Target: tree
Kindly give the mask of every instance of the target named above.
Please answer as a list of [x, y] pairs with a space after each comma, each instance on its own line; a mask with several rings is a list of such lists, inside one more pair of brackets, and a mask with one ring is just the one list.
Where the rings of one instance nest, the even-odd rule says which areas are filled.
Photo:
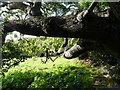
[[62, 16], [44, 17], [33, 17], [29, 18], [26, 20], [19, 20], [9, 21], [8, 23], [4, 24], [4, 29], [3, 33], [5, 34], [9, 32], [15, 31], [15, 30], [20, 32], [24, 34], [39, 36], [59, 37], [65, 37], [78, 38], [82, 38], [87, 40], [91, 40], [101, 44], [104, 50], [105, 51], [114, 55], [118, 57], [120, 57], [120, 47], [119, 49], [120, 43], [120, 22], [119, 14], [120, 16], [120, 11], [119, 6], [120, 8], [120, 2], [109, 2], [108, 4], [110, 7], [110, 11], [113, 13], [110, 13], [109, 17], [100, 17], [92, 13], [93, 9], [94, 8], [96, 4], [93, 2], [89, 9], [85, 11], [77, 11], [77, 12], [67, 16]]

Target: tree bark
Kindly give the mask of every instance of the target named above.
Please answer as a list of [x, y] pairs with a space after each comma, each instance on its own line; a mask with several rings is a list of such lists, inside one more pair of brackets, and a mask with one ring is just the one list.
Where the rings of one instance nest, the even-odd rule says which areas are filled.
[[[7, 32], [18, 31], [24, 34], [39, 36], [60, 37], [64, 37], [77, 38], [82, 38], [84, 39], [96, 41], [102, 44], [103, 44], [104, 47], [106, 47], [106, 50], [111, 53], [117, 56], [120, 56], [120, 47], [119, 49], [120, 43], [120, 23], [118, 22], [110, 22], [112, 21], [108, 18], [110, 17], [99, 17], [93, 14], [90, 14], [86, 16], [87, 17], [83, 19], [85, 20], [79, 21], [77, 20], [76, 15], [71, 15], [67, 16], [55, 17], [39, 18], [31, 18], [26, 20], [16, 21], [11, 21], [8, 23], [4, 25], [4, 31]], [[116, 16], [120, 15], [120, 13], [118, 14], [114, 13], [114, 10], [113, 12]], [[81, 13], [83, 13], [82, 11]]]
[[[18, 31], [24, 34], [39, 36], [43, 36], [58, 37], [64, 37], [77, 38], [81, 38], [79, 37], [85, 38], [94, 39], [102, 41], [102, 39], [106, 38], [105, 34], [106, 35], [109, 36], [109, 32], [107, 31], [110, 31], [114, 29], [111, 25], [115, 25], [114, 23], [110, 23], [108, 20], [108, 18], [104, 18], [95, 16], [93, 16], [92, 15], [87, 18], [82, 23], [77, 21], [75, 17], [74, 16], [69, 18], [65, 17], [52, 17], [37, 19], [39, 18], [32, 18], [27, 20], [15, 21], [10, 22], [4, 25], [4, 29], [6, 33], [7, 32]], [[117, 31], [119, 32], [118, 29]], [[107, 30], [108, 29], [110, 30]]]
[[113, 3], [109, 2], [108, 3], [109, 7], [110, 5], [111, 10], [114, 14], [115, 16], [119, 21], [120, 23], [120, 2], [111, 2]]

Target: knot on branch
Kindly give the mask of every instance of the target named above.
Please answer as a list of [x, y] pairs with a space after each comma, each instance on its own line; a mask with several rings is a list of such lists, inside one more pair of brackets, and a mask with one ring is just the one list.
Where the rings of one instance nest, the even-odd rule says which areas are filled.
[[57, 26], [65, 24], [65, 22], [66, 20], [60, 17], [50, 17], [46, 20], [47, 24], [48, 25], [53, 26], [57, 25]]
[[49, 17], [47, 18], [43, 21], [44, 23], [43, 27], [43, 31], [46, 33], [52, 33], [53, 32], [65, 24], [66, 21], [64, 21], [66, 20], [61, 17]]

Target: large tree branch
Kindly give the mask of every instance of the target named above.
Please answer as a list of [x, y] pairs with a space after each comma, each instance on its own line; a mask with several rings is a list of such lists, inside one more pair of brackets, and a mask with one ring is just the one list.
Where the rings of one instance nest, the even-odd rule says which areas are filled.
[[[26, 34], [38, 36], [42, 36], [59, 37], [65, 37], [78, 38], [82, 38], [88, 40], [92, 40], [96, 42], [96, 43], [100, 43], [105, 50], [106, 51], [118, 57], [120, 57], [120, 50], [119, 45], [120, 47], [120, 23], [118, 22], [114, 22], [110, 21], [109, 17], [99, 17], [92, 14], [88, 12], [88, 14], [83, 13], [85, 12], [80, 12], [77, 16], [77, 17], [73, 15], [57, 17], [38, 18], [31, 18], [26, 20], [18, 21], [12, 21], [4, 25], [4, 33], [15, 31], [18, 31], [24, 34]], [[117, 11], [113, 9], [113, 12], [118, 19], [120, 17], [118, 17], [120, 13], [118, 12], [120, 10], [116, 9], [119, 10]], [[79, 53], [79, 49], [75, 47], [75, 48], [68, 50], [74, 52], [74, 49], [78, 51]], [[95, 2], [88, 11], [92, 11], [93, 7], [94, 9]], [[80, 17], [83, 17], [85, 14], [85, 18], [83, 19]], [[111, 7], [113, 6], [111, 2]], [[120, 6], [118, 5], [114, 3], [115, 5]], [[81, 19], [83, 20], [81, 22], [80, 18]], [[77, 18], [79, 15], [79, 19]], [[87, 14], [87, 18], [86, 16]]]
[[108, 51], [113, 52], [118, 55], [120, 56], [119, 54], [120, 50], [119, 48], [120, 44], [120, 28], [120, 24], [116, 22], [117, 23], [113, 22], [115, 23], [110, 22], [108, 18], [98, 17], [94, 15], [90, 14], [92, 15], [87, 16], [82, 22], [77, 21], [76, 16], [72, 15], [68, 16], [57, 17], [39, 18], [41, 19], [36, 18], [26, 19], [28, 20], [16, 21], [12, 21], [4, 25], [4, 32], [7, 32], [18, 31], [24, 34], [26, 34], [38, 36], [42, 36], [59, 37], [64, 37], [79, 38], [83, 38], [89, 40], [93, 40], [103, 44], [108, 50]]
[[[44, 36], [59, 37], [63, 37], [80, 38], [80, 37], [94, 39], [95, 36], [90, 36], [92, 35], [90, 34], [94, 35], [93, 34], [97, 35], [96, 39], [100, 39], [102, 34], [107, 34], [107, 32], [105, 32], [105, 29], [109, 28], [112, 26], [107, 24], [108, 22], [107, 18], [103, 18], [92, 15], [90, 17], [86, 18], [87, 19], [83, 22], [82, 23], [77, 21], [75, 16], [70, 15], [72, 16], [60, 17], [52, 17], [37, 19], [38, 18], [33, 18], [26, 20], [16, 21], [12, 21], [4, 25], [4, 30], [7, 32], [18, 31], [24, 34], [26, 34], [38, 36]], [[103, 38], [105, 38], [104, 35]]]

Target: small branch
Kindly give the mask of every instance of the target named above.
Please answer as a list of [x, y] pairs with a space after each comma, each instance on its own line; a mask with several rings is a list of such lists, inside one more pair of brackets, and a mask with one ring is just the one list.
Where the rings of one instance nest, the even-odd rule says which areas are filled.
[[92, 12], [94, 8], [97, 4], [99, 0], [94, 0], [89, 7], [84, 13], [83, 17], [85, 17], [91, 13]]
[[78, 13], [77, 18], [78, 21], [82, 21], [82, 19], [89, 15], [93, 10], [94, 8], [97, 4], [97, 1], [99, 0], [94, 0], [89, 7], [89, 8], [81, 13], [82, 12]]
[[56, 54], [59, 55], [63, 53], [64, 53], [65, 49], [66, 45], [67, 47], [68, 42], [68, 38], [64, 38], [64, 43], [59, 49]]

